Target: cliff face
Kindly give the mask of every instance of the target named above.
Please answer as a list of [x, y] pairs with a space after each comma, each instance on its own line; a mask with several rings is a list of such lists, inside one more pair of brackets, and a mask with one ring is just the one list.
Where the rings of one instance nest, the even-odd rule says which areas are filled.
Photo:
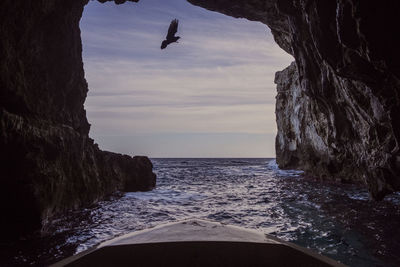
[[323, 179], [365, 183], [374, 199], [382, 199], [387, 193], [400, 190], [400, 155], [399, 151], [400, 123], [400, 54], [397, 50], [400, 44], [396, 20], [400, 5], [398, 1], [388, 1], [379, 4], [371, 1], [341, 0], [320, 1], [316, 0], [256, 0], [252, 1], [226, 0], [187, 0], [191, 3], [232, 16], [261, 21], [270, 27], [277, 43], [286, 51], [294, 56], [295, 63], [275, 75], [278, 88], [276, 112], [278, 131], [276, 142], [277, 162], [281, 168], [299, 168], [314, 176]]
[[[316, 0], [189, 0], [191, 3], [232, 16], [263, 22], [270, 27], [277, 43], [296, 58], [296, 62], [276, 75], [278, 90], [276, 114], [278, 127], [277, 145], [277, 160], [281, 168], [300, 168], [320, 178], [365, 183], [375, 199], [380, 199], [386, 194], [400, 189], [400, 156], [399, 152], [400, 118], [400, 53], [396, 52], [400, 44], [397, 32], [398, 0], [378, 4], [371, 1], [341, 0], [320, 1]], [[50, 0], [32, 1], [3, 0], [0, 4], [0, 157], [1, 234], [2, 238], [27, 233], [42, 227], [46, 220], [69, 209], [90, 204], [117, 190], [147, 190], [155, 186], [155, 178], [150, 161], [144, 157], [131, 157], [100, 151], [88, 136], [89, 127], [83, 105], [88, 88], [84, 76], [79, 22], [86, 0]], [[118, 5], [127, 1], [114, 0]]]
[[89, 205], [118, 190], [124, 191], [151, 190], [155, 185], [155, 176], [152, 172], [152, 164], [147, 157], [134, 157], [101, 151], [88, 135], [90, 126], [87, 120], [83, 104], [88, 90], [84, 75], [79, 23], [86, 0], [65, 1], [60, 0], [26, 1], [4, 0], [0, 4], [0, 178], [1, 239], [14, 238], [41, 229], [52, 218], [69, 210]]

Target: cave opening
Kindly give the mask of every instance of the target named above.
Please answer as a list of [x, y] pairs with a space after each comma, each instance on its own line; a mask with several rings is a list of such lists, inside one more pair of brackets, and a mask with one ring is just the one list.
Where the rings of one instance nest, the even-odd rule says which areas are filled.
[[[103, 149], [131, 155], [138, 154], [161, 157], [275, 157], [275, 147], [276, 126], [274, 113], [276, 91], [274, 81], [275, 72], [286, 67], [294, 59], [276, 45], [268, 27], [264, 24], [243, 19], [237, 19], [196, 7], [184, 1], [165, 2], [156, 0], [135, 3], [127, 2], [123, 5], [117, 5], [113, 2], [100, 3], [92, 0], [86, 5], [80, 24], [82, 39], [85, 76], [90, 86], [85, 106], [91, 127], [90, 135]], [[175, 18], [180, 20], [178, 35], [182, 37], [178, 44], [172, 44], [164, 50], [160, 50], [160, 45], [166, 34], [170, 21]]]
[[[154, 224], [156, 219], [171, 220], [170, 211], [182, 219], [182, 213], [194, 218], [193, 210], [210, 219], [221, 219], [255, 228], [264, 227], [291, 238], [304, 247], [313, 247], [342, 261], [356, 266], [398, 264], [396, 237], [387, 222], [399, 222], [399, 192], [380, 202], [369, 201], [367, 192], [352, 184], [338, 185], [336, 181], [365, 183], [372, 197], [377, 200], [400, 188], [399, 178], [398, 115], [398, 70], [393, 64], [397, 60], [396, 40], [386, 33], [394, 31], [397, 7], [349, 0], [325, 5], [315, 1], [259, 1], [221, 1], [187, 0], [211, 10], [261, 21], [270, 26], [279, 45], [294, 55], [297, 61], [277, 75], [278, 90], [277, 119], [283, 145], [282, 154], [277, 156], [279, 164], [306, 170], [309, 176], [328, 180], [297, 179], [296, 172], [279, 170], [272, 160], [190, 159], [155, 159], [154, 169], [148, 157], [130, 157], [100, 150], [88, 137], [88, 123], [83, 105], [87, 91], [82, 65], [82, 50], [79, 26], [83, 8], [89, 1], [38, 1], [34, 3], [6, 0], [0, 3], [4, 15], [0, 18], [2, 56], [0, 76], [1, 90], [0, 130], [2, 187], [2, 240], [12, 239], [11, 246], [5, 245], [2, 260], [21, 263], [8, 265], [46, 265], [57, 258], [71, 255], [77, 246], [88, 248], [111, 236]], [[278, 48], [264, 25], [237, 20], [200, 9], [195, 13], [182, 7], [186, 2], [148, 0], [117, 6], [113, 3], [100, 4], [92, 0], [99, 13], [93, 17], [86, 10], [82, 22], [83, 39], [86, 76], [90, 89], [86, 107], [92, 127], [91, 135], [103, 149], [130, 154], [146, 154], [152, 157], [176, 156], [187, 157], [183, 150], [196, 151], [193, 146], [231, 153], [232, 147], [242, 151], [236, 140], [229, 140], [229, 134], [244, 134], [255, 143], [254, 134], [259, 133], [264, 142], [269, 139], [273, 143], [274, 135], [265, 136], [268, 131], [255, 131], [252, 125], [265, 130], [268, 121], [274, 126], [274, 72], [288, 65], [282, 58], [291, 58]], [[179, 18], [181, 42], [161, 52], [159, 47], [170, 21]], [[218, 146], [200, 141], [199, 136], [219, 135]], [[186, 164], [191, 160], [207, 172], [194, 168], [188, 176]], [[167, 143], [166, 154], [153, 154], [148, 144], [158, 151]], [[56, 235], [47, 239], [30, 240], [48, 234], [54, 230]], [[108, 197], [116, 192], [127, 192], [120, 198]], [[149, 211], [146, 201], [156, 204]], [[295, 179], [283, 179], [282, 172]], [[260, 143], [256, 149], [267, 151]], [[185, 167], [176, 168], [174, 161]], [[182, 152], [174, 154], [171, 148]], [[199, 154], [193, 156], [220, 156]], [[354, 242], [355, 236], [363, 242]], [[183, 142], [190, 133], [192, 138]], [[200, 179], [205, 183], [198, 188]], [[157, 165], [157, 161], [169, 164]]]

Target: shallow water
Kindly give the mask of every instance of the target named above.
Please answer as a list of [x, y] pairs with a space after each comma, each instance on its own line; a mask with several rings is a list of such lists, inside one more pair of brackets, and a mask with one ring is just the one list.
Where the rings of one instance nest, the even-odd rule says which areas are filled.
[[267, 159], [153, 159], [154, 170], [157, 175], [157, 188], [150, 192], [125, 193], [121, 198], [115, 197], [83, 211], [75, 212], [53, 224], [54, 235], [42, 238], [35, 238], [10, 245], [2, 245], [1, 257], [3, 265], [43, 265], [84, 250], [104, 241], [129, 232], [154, 226], [162, 223], [191, 218], [202, 218], [255, 229], [315, 250], [351, 266], [400, 266], [400, 194], [395, 194], [380, 202], [370, 201], [365, 190], [353, 185], [342, 185], [322, 183], [305, 178], [301, 172], [278, 170], [275, 160]]

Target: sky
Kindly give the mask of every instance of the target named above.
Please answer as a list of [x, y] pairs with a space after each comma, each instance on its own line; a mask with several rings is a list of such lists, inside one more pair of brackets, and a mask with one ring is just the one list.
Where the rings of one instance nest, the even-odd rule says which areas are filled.
[[[191, 5], [184, 0], [142, 0], [138, 3], [126, 3], [120, 6], [110, 2], [103, 4], [92, 0], [86, 7], [80, 25], [83, 44], [83, 56], [85, 75], [89, 85], [89, 91], [85, 106], [91, 127], [90, 135], [102, 149], [132, 155], [146, 155], [153, 158], [160, 157], [275, 157], [275, 138], [276, 134], [275, 107], [276, 86], [274, 82], [275, 72], [284, 69], [294, 59], [276, 45], [269, 29], [266, 25], [244, 19], [236, 19]], [[160, 49], [161, 41], [165, 38], [171, 19], [179, 19], [178, 35], [182, 39], [163, 50]]]

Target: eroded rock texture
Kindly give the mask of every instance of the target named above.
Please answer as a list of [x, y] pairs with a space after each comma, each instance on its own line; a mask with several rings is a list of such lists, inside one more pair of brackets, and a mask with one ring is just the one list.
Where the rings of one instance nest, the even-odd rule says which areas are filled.
[[155, 176], [152, 172], [152, 164], [147, 157], [134, 157], [101, 151], [88, 135], [90, 126], [87, 120], [83, 104], [85, 100], [88, 88], [84, 76], [79, 22], [87, 0], [76, 0], [72, 1], [56, 0], [28, 1], [2, 0], [0, 4], [0, 170], [0, 208], [1, 214], [0, 239], [13, 238], [41, 229], [48, 220], [69, 210], [89, 205], [118, 190], [126, 191], [149, 190], [155, 186]]
[[400, 190], [400, 159], [399, 148], [400, 126], [400, 54], [398, 50], [400, 44], [397, 18], [400, 10], [398, 1], [387, 1], [383, 2], [348, 0], [263, 0], [244, 1], [234, 0], [187, 0], [191, 3], [232, 16], [261, 21], [269, 26], [277, 42], [284, 50], [293, 55], [296, 61], [288, 68], [276, 74], [278, 89], [276, 113], [278, 128], [276, 143], [277, 161], [281, 168], [298, 168], [323, 179], [365, 183], [374, 199], [382, 199], [387, 193]]
[[[286, 51], [295, 57], [296, 62], [276, 75], [278, 90], [276, 114], [278, 126], [277, 147], [277, 160], [281, 168], [299, 168], [321, 178], [365, 183], [374, 198], [380, 199], [386, 194], [400, 189], [400, 168], [399, 139], [400, 131], [399, 52], [398, 23], [399, 1], [389, 0], [384, 2], [348, 0], [187, 0], [194, 4], [232, 16], [261, 21], [270, 27], [277, 43]], [[155, 179], [150, 161], [142, 157], [131, 157], [100, 151], [88, 136], [89, 128], [83, 105], [87, 91], [82, 62], [79, 23], [86, 0], [2, 0], [0, 5], [0, 172], [1, 237], [30, 232], [41, 227], [44, 221], [69, 209], [90, 204], [116, 190], [145, 190], [154, 187]], [[127, 1], [114, 0], [118, 5]]]

